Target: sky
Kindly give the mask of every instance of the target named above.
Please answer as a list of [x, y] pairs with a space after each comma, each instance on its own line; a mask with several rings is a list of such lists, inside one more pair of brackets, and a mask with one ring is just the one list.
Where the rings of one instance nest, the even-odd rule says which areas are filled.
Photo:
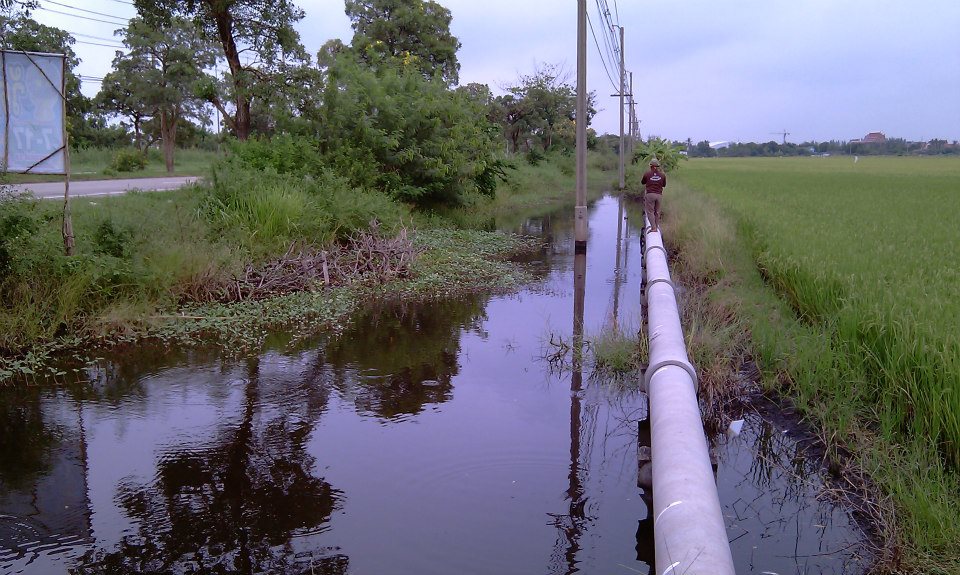
[[[960, 141], [960, 0], [673, 0], [606, 0], [612, 19], [624, 27], [626, 70], [632, 71], [641, 137], [658, 136], [674, 140], [763, 142], [773, 140], [795, 142], [855, 139], [878, 130], [890, 138], [924, 141], [934, 138]], [[488, 84], [495, 93], [545, 63], [561, 66], [575, 85], [577, 53], [577, 2], [573, 0], [438, 0], [454, 15], [450, 30], [463, 44], [458, 54], [461, 84], [476, 82]], [[115, 48], [102, 46], [135, 10], [130, 0], [41, 0], [33, 18], [76, 34], [74, 49], [82, 61], [77, 73], [100, 79], [110, 70]], [[300, 0], [306, 16], [297, 26], [303, 43], [314, 57], [321, 44], [334, 37], [349, 43], [353, 35], [340, 0]], [[588, 31], [588, 89], [596, 93], [599, 112], [592, 125], [600, 134], [619, 132], [617, 89], [605, 70], [595, 41]], [[597, 0], [586, 0], [589, 15], [602, 46]], [[95, 81], [84, 81], [82, 90], [91, 97], [100, 89]], [[617, 69], [609, 68], [609, 74], [616, 81]]]

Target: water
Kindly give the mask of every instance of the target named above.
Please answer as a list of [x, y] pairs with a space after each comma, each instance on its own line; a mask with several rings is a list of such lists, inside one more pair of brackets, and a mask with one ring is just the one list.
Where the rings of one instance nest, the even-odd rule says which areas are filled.
[[[589, 366], [548, 359], [575, 343], [572, 221], [567, 213], [526, 221], [522, 230], [542, 234], [548, 247], [534, 265], [541, 281], [510, 297], [477, 296], [419, 306], [392, 305], [372, 310], [339, 339], [290, 340], [280, 334], [260, 356], [239, 361], [210, 351], [149, 348], [104, 359], [82, 385], [1, 391], [0, 410], [0, 573], [349, 573], [353, 574], [544, 573], [648, 573], [652, 562], [648, 509], [637, 486], [637, 420], [645, 415], [645, 402], [639, 393], [589, 379]], [[780, 474], [776, 462], [795, 455], [783, 433], [772, 448], [762, 415], [751, 416], [743, 435], [719, 443], [719, 481], [739, 573], [857, 572], [859, 532], [846, 511], [816, 498], [819, 479], [802, 465]], [[639, 328], [639, 249], [636, 230], [625, 228], [621, 251], [617, 250], [618, 203], [608, 196], [592, 207], [583, 304], [583, 333], [587, 340], [615, 322], [626, 331]]]

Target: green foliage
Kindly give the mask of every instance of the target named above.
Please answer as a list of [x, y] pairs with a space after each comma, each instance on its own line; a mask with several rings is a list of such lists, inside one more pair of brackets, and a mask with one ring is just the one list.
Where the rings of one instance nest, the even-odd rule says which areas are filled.
[[345, 0], [345, 11], [354, 31], [352, 47], [363, 60], [374, 66], [385, 60], [387, 64], [414, 68], [427, 77], [438, 75], [448, 85], [458, 84], [459, 63], [455, 54], [462, 44], [450, 33], [451, 11], [438, 3], [428, 0]]
[[114, 153], [109, 169], [115, 172], [127, 172], [140, 171], [145, 169], [147, 164], [147, 159], [145, 155], [137, 150], [126, 149], [122, 149]]
[[[0, 278], [6, 278], [15, 273], [14, 265], [17, 255], [21, 253], [24, 246], [41, 225], [41, 219], [35, 209], [36, 201], [29, 198], [14, 195], [10, 189], [3, 187], [0, 191]], [[0, 279], [0, 293], [2, 293], [4, 280]]]
[[[235, 136], [244, 141], [251, 135], [253, 112], [262, 101], [266, 109], [272, 97], [283, 97], [290, 93], [292, 86], [285, 83], [297, 81], [309, 61], [309, 57], [302, 45], [294, 25], [304, 17], [304, 11], [289, 0], [233, 0], [226, 2], [209, 0], [184, 2], [180, 0], [134, 0], [137, 12], [147, 25], [162, 30], [179, 17], [192, 22], [202, 29], [204, 37], [220, 41], [221, 56], [227, 60], [227, 70], [222, 83], [211, 81], [197, 87], [197, 94], [211, 103], [224, 113], [224, 120]], [[255, 71], [240, 59], [242, 53], [257, 63]], [[232, 106], [232, 113], [228, 114], [228, 101]], [[282, 84], [285, 89], [277, 90]]]
[[405, 215], [403, 208], [381, 193], [356, 188], [325, 166], [315, 144], [310, 140], [286, 135], [270, 141], [259, 139], [232, 143], [233, 154], [214, 166], [212, 185], [203, 210], [221, 233], [233, 236], [236, 241], [255, 254], [280, 249], [294, 241], [322, 244], [368, 227], [371, 221], [376, 221], [388, 229], [395, 229]]
[[95, 253], [101, 255], [106, 255], [118, 258], [127, 258], [132, 254], [133, 248], [132, 242], [134, 237], [134, 230], [130, 227], [117, 224], [110, 217], [102, 221], [97, 227], [94, 236], [95, 248]]
[[234, 141], [230, 143], [229, 150], [239, 164], [256, 170], [271, 171], [281, 174], [307, 175], [320, 173], [325, 168], [317, 140], [286, 134], [281, 134], [270, 138], [252, 138], [244, 142]]
[[651, 137], [645, 142], [638, 142], [635, 146], [631, 163], [639, 164], [645, 168], [652, 159], [658, 159], [661, 165], [661, 169], [666, 172], [670, 172], [677, 168], [680, 162], [687, 160], [687, 156], [680, 153], [683, 149], [683, 146], [679, 145], [658, 137]]
[[493, 193], [490, 169], [497, 171], [496, 129], [486, 119], [482, 105], [463, 92], [449, 90], [442, 80], [425, 77], [413, 68], [385, 63], [374, 69], [363, 66], [348, 54], [341, 54], [330, 68], [323, 98], [323, 116], [320, 121], [320, 151], [326, 161], [355, 186], [383, 191], [395, 199], [418, 206], [456, 205], [472, 192]]
[[[507, 87], [508, 93], [493, 100], [490, 116], [501, 125], [502, 131], [510, 146], [510, 151], [515, 153], [524, 148], [531, 149], [531, 143], [547, 152], [554, 146], [571, 149], [575, 146], [576, 94], [575, 87], [568, 83], [563, 69], [558, 65], [543, 64], [537, 65], [533, 74], [520, 77], [517, 84]], [[595, 114], [595, 93], [589, 93], [587, 107], [587, 126]]]

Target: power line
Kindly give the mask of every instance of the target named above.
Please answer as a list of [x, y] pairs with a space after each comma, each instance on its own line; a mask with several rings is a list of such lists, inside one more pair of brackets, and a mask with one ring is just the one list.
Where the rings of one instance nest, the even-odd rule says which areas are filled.
[[105, 41], [110, 42], [121, 43], [114, 38], [107, 38], [85, 34], [66, 30], [70, 35], [75, 36], [93, 39]]
[[69, 16], [82, 19], [87, 20], [105, 23], [113, 25], [123, 25], [127, 23], [127, 21], [121, 22], [115, 22], [103, 20], [65, 12], [60, 11], [47, 8], [41, 6], [37, 9], [53, 13]]
[[111, 18], [123, 19], [123, 18], [112, 15], [76, 7], [68, 4], [64, 4], [53, 0], [42, 0], [47, 3], [77, 11], [106, 17]]
[[95, 46], [108, 47], [118, 49], [125, 49], [125, 46], [118, 44], [109, 44], [90, 42], [79, 40], [75, 40], [76, 43], [86, 45], [91, 45]]
[[604, 70], [607, 76], [611, 83], [611, 86], [615, 84], [613, 79], [609, 71], [607, 64], [605, 60], [595, 33], [592, 22], [588, 13], [587, 15], [587, 20], [593, 37], [599, 53], [600, 53], [600, 60]]

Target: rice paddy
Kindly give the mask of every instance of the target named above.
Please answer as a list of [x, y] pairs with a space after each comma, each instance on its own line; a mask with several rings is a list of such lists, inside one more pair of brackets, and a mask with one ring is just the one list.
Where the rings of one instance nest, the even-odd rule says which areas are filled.
[[[910, 558], [931, 567], [957, 568], [958, 542], [952, 540], [960, 515], [960, 259], [960, 159], [903, 157], [811, 158], [706, 159], [686, 162], [674, 180], [705, 201], [716, 202], [736, 223], [760, 275], [792, 309], [799, 327], [791, 332], [784, 327], [756, 321], [753, 327], [758, 363], [816, 421], [836, 449], [853, 448], [862, 466], [899, 509], [897, 530]], [[775, 331], [776, 350], [762, 342], [771, 339], [765, 331]]]

